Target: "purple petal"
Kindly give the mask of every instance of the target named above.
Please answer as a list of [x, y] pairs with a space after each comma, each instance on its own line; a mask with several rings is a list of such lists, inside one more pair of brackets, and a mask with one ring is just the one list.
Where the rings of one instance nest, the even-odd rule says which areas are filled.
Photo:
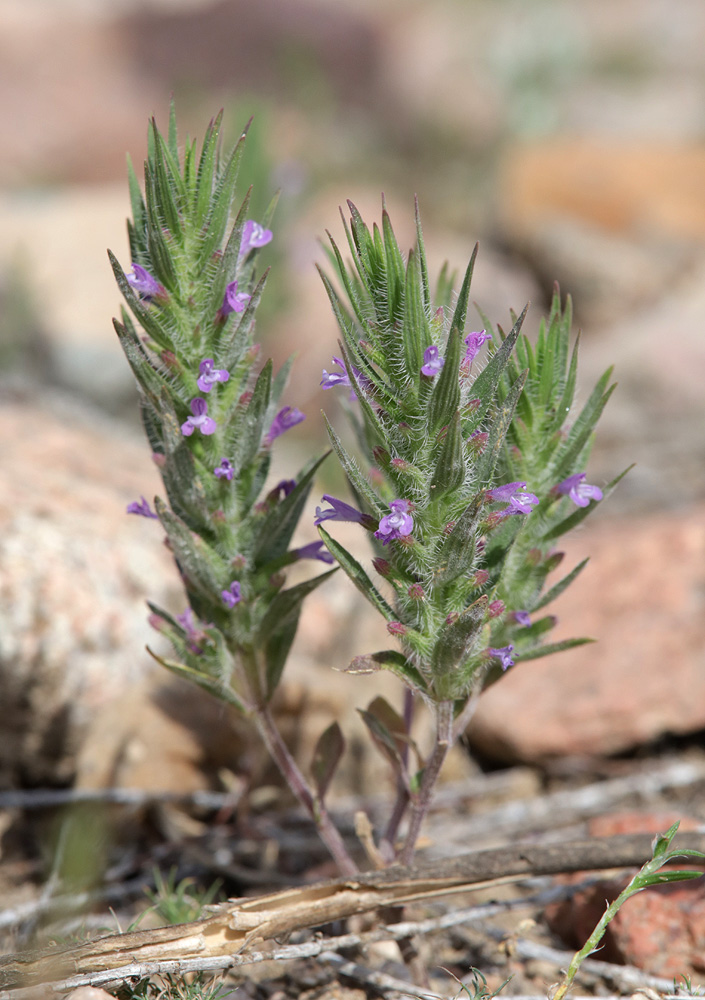
[[360, 511], [344, 502], [330, 495], [324, 495], [322, 500], [331, 505], [328, 510], [319, 506], [316, 507], [314, 524], [317, 526], [324, 521], [329, 520], [358, 523], [363, 521], [364, 516]]
[[134, 501], [127, 505], [126, 512], [129, 514], [133, 514], [145, 517], [145, 518], [158, 519], [158, 515], [151, 509], [149, 504], [145, 497], [141, 495], [140, 502]]
[[420, 370], [422, 374], [432, 377], [439, 373], [445, 364], [445, 360], [439, 357], [439, 348], [433, 345], [425, 349], [423, 357], [424, 363]]

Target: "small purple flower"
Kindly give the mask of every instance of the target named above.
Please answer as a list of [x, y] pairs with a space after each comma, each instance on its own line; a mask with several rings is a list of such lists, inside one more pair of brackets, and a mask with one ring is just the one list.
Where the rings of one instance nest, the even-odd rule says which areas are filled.
[[196, 382], [200, 391], [208, 394], [216, 382], [227, 382], [230, 378], [228, 370], [222, 369], [216, 369], [213, 359], [208, 358], [201, 361], [199, 368], [199, 377]]
[[148, 502], [143, 495], [141, 496], [140, 501], [134, 501], [127, 505], [126, 509], [126, 513], [130, 514], [134, 514], [145, 517], [145, 518], [158, 519], [158, 515], [153, 511], [152, 511]]
[[238, 282], [235, 280], [227, 285], [224, 296], [223, 302], [218, 314], [223, 319], [232, 312], [239, 313], [244, 311], [251, 298], [250, 294], [244, 293], [238, 293]]
[[471, 364], [477, 356], [482, 345], [487, 341], [491, 340], [491, 335], [483, 331], [474, 331], [468, 334], [464, 339], [466, 346], [466, 354], [463, 360], [464, 363]]
[[346, 370], [344, 362], [341, 358], [334, 356], [332, 360], [335, 366], [337, 366], [341, 369], [340, 373], [333, 371], [329, 372], [323, 368], [322, 373], [323, 377], [319, 385], [324, 389], [329, 389], [340, 385], [351, 386], [351, 382]]
[[556, 492], [562, 495], [568, 495], [575, 504], [580, 507], [587, 507], [591, 500], [599, 501], [603, 499], [603, 493], [599, 487], [585, 483], [586, 473], [577, 473], [565, 479], [554, 488]]
[[202, 646], [198, 644], [207, 638], [203, 630], [197, 627], [193, 612], [191, 608], [187, 607], [183, 613], [176, 616], [176, 621], [181, 624], [187, 634], [189, 649], [196, 655], [200, 655], [203, 651]]
[[192, 414], [181, 426], [181, 431], [184, 436], [190, 436], [197, 428], [205, 435], [210, 435], [214, 433], [217, 426], [215, 421], [207, 415], [207, 402], [199, 397], [195, 397], [190, 403]]
[[409, 502], [403, 499], [396, 499], [389, 504], [392, 513], [387, 515], [380, 520], [378, 529], [373, 535], [385, 545], [391, 541], [408, 536], [412, 533], [414, 526], [413, 518], [409, 513]]
[[127, 281], [136, 293], [147, 300], [157, 296], [165, 294], [165, 289], [145, 268], [140, 265], [132, 262], [133, 273], [126, 275]]
[[[322, 373], [323, 377], [319, 385], [324, 389], [329, 389], [340, 385], [350, 387], [349, 401], [354, 401], [357, 397], [355, 389], [352, 384], [347, 372], [344, 361], [340, 358], [334, 356], [332, 360], [335, 366], [340, 367], [340, 372], [323, 370]], [[369, 384], [369, 380], [366, 379], [358, 369], [353, 366], [352, 369], [355, 379], [362, 385]]]
[[278, 495], [281, 491], [282, 498], [286, 498], [295, 489], [297, 484], [295, 480], [292, 479], [288, 480], [282, 480], [277, 483], [272, 492], [276, 491]]
[[497, 501], [509, 503], [507, 507], [499, 513], [503, 516], [507, 516], [515, 514], [529, 514], [533, 506], [539, 503], [538, 497], [531, 493], [525, 491], [526, 483], [517, 481], [497, 487], [487, 492], [487, 499], [493, 502]]
[[214, 475], [219, 479], [225, 479], [229, 481], [233, 479], [234, 473], [234, 469], [231, 462], [226, 458], [221, 458], [221, 464], [214, 469]]
[[308, 544], [295, 550], [293, 550], [298, 559], [315, 559], [328, 564], [333, 564], [335, 560], [332, 554], [326, 548], [323, 542], [319, 540]]
[[498, 648], [488, 648], [486, 652], [491, 658], [495, 658], [500, 661], [500, 665], [503, 671], [506, 671], [510, 666], [514, 665], [514, 661], [511, 656], [514, 646], [510, 644], [506, 646]]
[[225, 605], [229, 608], [233, 608], [241, 599], [241, 587], [239, 581], [233, 581], [228, 589], [221, 591], [221, 597]]
[[314, 524], [318, 526], [324, 521], [329, 520], [359, 523], [363, 522], [365, 515], [355, 508], [340, 500], [330, 495], [323, 495], [322, 500], [331, 505], [330, 509], [326, 509], [319, 506], [316, 507]]
[[531, 621], [529, 612], [522, 610], [518, 610], [513, 612], [513, 618], [517, 624], [523, 627], [531, 627]]
[[271, 242], [273, 235], [271, 230], [265, 229], [254, 220], [247, 220], [244, 224], [239, 252], [239, 256], [241, 257], [248, 253], [251, 249], [258, 249]]
[[266, 437], [266, 442], [271, 444], [273, 440], [306, 419], [305, 415], [301, 411], [294, 407], [286, 406], [277, 413], [271, 425]]
[[425, 349], [423, 357], [424, 363], [420, 370], [422, 374], [427, 376], [432, 377], [439, 373], [443, 367], [445, 362], [443, 358], [439, 357], [439, 348], [433, 345]]

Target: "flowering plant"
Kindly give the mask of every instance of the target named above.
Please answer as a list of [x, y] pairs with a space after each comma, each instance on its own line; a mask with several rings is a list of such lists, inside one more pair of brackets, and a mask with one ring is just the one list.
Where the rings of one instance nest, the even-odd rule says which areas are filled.
[[[381, 228], [368, 229], [352, 203], [345, 229], [352, 262], [347, 264], [332, 239], [330, 255], [340, 290], [321, 272], [343, 338], [331, 372], [323, 371], [323, 388], [345, 387], [361, 460], [353, 456], [329, 422], [331, 444], [348, 477], [355, 504], [325, 494], [315, 516], [322, 541], [291, 549], [291, 541], [322, 458], [310, 460], [295, 478], [266, 486], [274, 442], [305, 418], [296, 407], [279, 406], [290, 364], [274, 375], [270, 361], [260, 367], [253, 322], [267, 276], [256, 276], [258, 252], [271, 240], [271, 209], [260, 222], [248, 218], [248, 197], [231, 220], [235, 182], [245, 134], [225, 160], [219, 154], [220, 116], [209, 125], [200, 154], [191, 142], [180, 158], [173, 107], [166, 140], [152, 122], [143, 196], [130, 166], [133, 219], [128, 225], [133, 269], [127, 274], [111, 254], [114, 272], [129, 309], [114, 324], [140, 389], [141, 416], [167, 499], [134, 501], [127, 510], [161, 522], [184, 584], [188, 607], [177, 617], [151, 604], [152, 624], [169, 639], [179, 659], [155, 658], [252, 717], [279, 768], [311, 816], [344, 875], [357, 867], [325, 808], [324, 796], [345, 744], [336, 722], [320, 737], [309, 780], [289, 753], [269, 708], [295, 634], [303, 601], [334, 569], [287, 588], [285, 567], [303, 558], [338, 564], [385, 620], [399, 647], [354, 658], [352, 671], [392, 670], [407, 690], [402, 715], [379, 697], [361, 715], [397, 771], [397, 800], [378, 846], [383, 860], [409, 862], [446, 753], [463, 730], [481, 690], [519, 662], [590, 640], [545, 641], [556, 619], [541, 613], [583, 569], [584, 561], [546, 591], [547, 576], [560, 560], [554, 541], [588, 515], [619, 479], [602, 489], [585, 483], [585, 468], [596, 422], [612, 390], [607, 371], [578, 415], [573, 414], [578, 346], [570, 353], [570, 304], [563, 310], [558, 292], [534, 346], [520, 333], [524, 312], [508, 334], [486, 322], [484, 331], [465, 332], [474, 253], [456, 299], [445, 269], [433, 296], [417, 209], [416, 246], [403, 258], [384, 207]], [[435, 712], [437, 736], [430, 755], [413, 771], [409, 751], [413, 702], [418, 696]], [[370, 535], [379, 587], [367, 571], [327, 530], [329, 521], [353, 521]], [[407, 813], [406, 835], [398, 847], [398, 832]]]

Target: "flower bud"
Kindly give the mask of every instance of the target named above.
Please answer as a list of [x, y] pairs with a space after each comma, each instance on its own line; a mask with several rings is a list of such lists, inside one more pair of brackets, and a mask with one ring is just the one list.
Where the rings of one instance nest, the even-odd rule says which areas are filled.
[[380, 557], [375, 557], [373, 560], [373, 565], [377, 573], [384, 578], [389, 578], [391, 575], [391, 565], [387, 560]]
[[407, 634], [407, 627], [403, 623], [399, 622], [389, 622], [386, 627], [389, 633], [396, 636], [403, 636]]
[[488, 606], [488, 618], [491, 619], [499, 616], [503, 614], [505, 610], [505, 603], [501, 600], [494, 600]]
[[410, 585], [407, 592], [409, 597], [414, 600], [420, 600], [424, 599], [425, 595], [423, 587], [419, 583], [415, 583]]

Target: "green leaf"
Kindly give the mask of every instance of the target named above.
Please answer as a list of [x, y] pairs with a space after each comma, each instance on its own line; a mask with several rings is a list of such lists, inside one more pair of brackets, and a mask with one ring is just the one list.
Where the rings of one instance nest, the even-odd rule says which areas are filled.
[[414, 380], [414, 384], [418, 383], [425, 348], [430, 344], [430, 335], [423, 297], [423, 286], [419, 256], [412, 250], [409, 254], [405, 277], [404, 306], [402, 337], [404, 357], [408, 375]]
[[461, 356], [461, 332], [457, 327], [453, 327], [448, 338], [444, 365], [435, 381], [428, 408], [429, 429], [435, 434], [444, 426], [450, 424], [459, 406], [460, 397], [459, 371]]
[[433, 651], [431, 661], [431, 671], [434, 683], [434, 690], [437, 697], [443, 699], [461, 697], [465, 692], [457, 689], [457, 679], [453, 675], [467, 657], [485, 622], [488, 600], [487, 596], [483, 595], [466, 609], [457, 619], [444, 627], [440, 634]]
[[434, 501], [451, 492], [455, 492], [463, 483], [465, 478], [466, 466], [459, 412], [456, 410], [450, 424], [447, 428], [431, 482], [429, 496]]
[[326, 546], [336, 559], [356, 587], [363, 595], [382, 615], [389, 622], [397, 621], [397, 616], [394, 611], [384, 599], [371, 581], [363, 568], [348, 551], [328, 534], [323, 527], [319, 525], [318, 530]]
[[269, 358], [259, 375], [250, 399], [244, 411], [240, 406], [233, 407], [223, 429], [225, 439], [234, 456], [233, 464], [238, 471], [249, 465], [254, 459], [262, 444], [265, 421], [270, 404], [270, 396], [273, 362]]
[[569, 573], [553, 586], [541, 597], [539, 601], [526, 610], [534, 611], [539, 610], [556, 600], [564, 591], [577, 577], [585, 567], [589, 561], [589, 557], [583, 560]]
[[280, 680], [297, 628], [303, 600], [324, 581], [337, 571], [337, 567], [295, 586], [282, 591], [273, 598], [258, 628], [258, 644], [262, 651], [266, 667], [266, 693], [267, 699], [272, 697]]
[[[405, 300], [405, 283], [408, 291], [409, 274], [408, 268], [405, 276], [404, 261], [395, 236], [388, 213], [385, 206], [382, 213], [382, 222], [384, 237], [384, 250], [386, 265], [386, 295], [388, 307], [387, 317], [390, 324], [394, 325], [401, 316]], [[408, 310], [408, 300], [406, 306]]]
[[595, 642], [595, 639], [583, 637], [565, 640], [558, 642], [539, 646], [533, 649], [522, 651], [515, 651], [513, 655], [516, 662], [525, 661], [536, 659], [572, 648]]
[[432, 307], [430, 292], [429, 276], [423, 234], [421, 226], [418, 197], [415, 197], [416, 244], [423, 295], [423, 305], [427, 315], [429, 315]]
[[396, 772], [403, 775], [406, 770], [404, 762], [404, 755], [411, 742], [404, 721], [392, 706], [383, 697], [377, 696], [368, 706], [366, 710], [358, 709], [359, 714], [367, 727], [373, 742], [377, 748], [392, 765]]
[[355, 462], [345, 449], [325, 414], [324, 419], [333, 448], [353, 488], [357, 494], [365, 499], [378, 518], [383, 517], [387, 511], [368, 482], [359, 470]]
[[528, 304], [519, 316], [510, 332], [505, 338], [501, 346], [492, 356], [483, 370], [477, 377], [472, 386], [473, 397], [480, 399], [480, 403], [477, 410], [479, 414], [485, 413], [495, 395], [501, 377], [510, 358], [528, 309]]
[[451, 532], [444, 540], [434, 561], [434, 585], [443, 585], [454, 580], [462, 573], [468, 573], [471, 569], [475, 548], [476, 527], [483, 507], [482, 495], [478, 494], [471, 504], [467, 506], [457, 520]]
[[344, 752], [345, 748], [345, 741], [339, 724], [334, 720], [324, 731], [319, 738], [314, 749], [311, 772], [319, 800], [323, 801], [329, 786]]
[[180, 677], [196, 684], [218, 699], [230, 705], [243, 715], [247, 715], [248, 711], [243, 702], [235, 693], [230, 686], [220, 679], [200, 672], [185, 664], [170, 660], [162, 657], [153, 652], [150, 648], [146, 647], [149, 654], [160, 664], [171, 672]]
[[352, 674], [371, 674], [383, 670], [388, 670], [396, 675], [409, 687], [420, 694], [425, 695], [429, 692], [423, 676], [407, 659], [402, 653], [396, 650], [385, 650], [370, 654], [357, 655], [342, 672]]
[[286, 552], [302, 514], [310, 489], [313, 478], [318, 469], [331, 452], [326, 452], [306, 465], [300, 473], [295, 487], [264, 519], [258, 528], [252, 555], [255, 565], [258, 569], [279, 558]]
[[145, 305], [135, 294], [127, 279], [121, 266], [112, 252], [108, 249], [108, 254], [116, 281], [120, 290], [132, 312], [147, 334], [162, 348], [173, 349], [173, 343], [160, 322], [156, 314]]
[[199, 256], [199, 265], [202, 267], [206, 265], [212, 254], [222, 243], [229, 218], [234, 194], [234, 189], [244, 149], [247, 127], [232, 151], [224, 169], [218, 178], [210, 202], [209, 210], [203, 226], [204, 230], [204, 237]]
[[195, 226], [203, 227], [206, 219], [215, 182], [215, 173], [217, 158], [217, 153], [223, 114], [222, 110], [211, 121], [204, 137], [197, 175], [198, 191], [194, 215]]
[[523, 389], [527, 373], [525, 370], [513, 384], [509, 392], [501, 404], [497, 415], [488, 429], [488, 440], [477, 467], [477, 476], [480, 483], [489, 485], [493, 478], [498, 459], [514, 414], [517, 402]]
[[470, 288], [476, 259], [480, 244], [476, 244], [474, 248], [464, 276], [463, 282], [459, 293], [455, 311], [451, 325], [451, 329], [456, 328], [461, 337], [465, 329]]
[[228, 564], [209, 546], [197, 535], [191, 532], [183, 520], [165, 506], [158, 496], [155, 500], [156, 511], [169, 540], [170, 546], [188, 590], [193, 590], [212, 603], [224, 585], [228, 572]]

